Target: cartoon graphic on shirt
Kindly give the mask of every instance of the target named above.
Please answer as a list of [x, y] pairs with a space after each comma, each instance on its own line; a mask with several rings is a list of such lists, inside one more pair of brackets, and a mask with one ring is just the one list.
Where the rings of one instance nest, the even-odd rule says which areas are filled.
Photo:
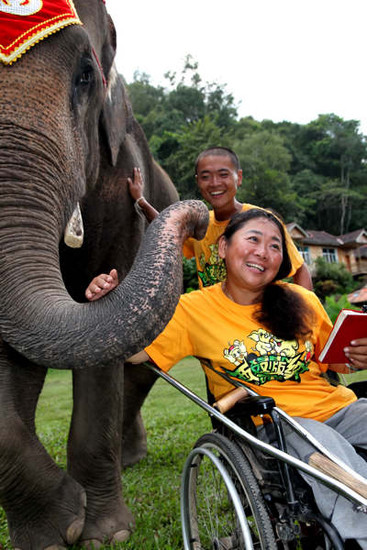
[[249, 353], [243, 340], [235, 339], [231, 345], [223, 350], [223, 355], [226, 360], [235, 365], [235, 370], [232, 370], [224, 368], [225, 373], [232, 378], [258, 385], [262, 385], [272, 380], [282, 382], [290, 380], [297, 382], [301, 381], [300, 375], [308, 370], [308, 365], [313, 354], [313, 347], [310, 341], [305, 341], [305, 350], [299, 352], [299, 345], [296, 340], [288, 341], [281, 340], [266, 330], [262, 328], [252, 332], [249, 336], [256, 343]]
[[293, 356], [296, 349], [298, 349], [298, 343], [296, 340], [290, 341], [286, 341], [279, 339], [275, 337], [265, 329], [261, 329], [252, 332], [248, 337], [252, 339], [256, 342], [255, 350], [261, 354], [274, 353], [277, 355], [288, 356]]
[[234, 340], [233, 344], [228, 349], [224, 349], [223, 354], [225, 358], [236, 366], [241, 365], [245, 360], [248, 354], [246, 347], [243, 341], [238, 340]]
[[226, 270], [225, 265], [223, 261], [219, 256], [218, 251], [218, 244], [209, 244], [210, 253], [210, 257], [206, 261], [204, 252], [199, 256], [199, 264], [198, 275], [204, 287], [210, 286], [218, 282], [225, 280], [226, 274]]

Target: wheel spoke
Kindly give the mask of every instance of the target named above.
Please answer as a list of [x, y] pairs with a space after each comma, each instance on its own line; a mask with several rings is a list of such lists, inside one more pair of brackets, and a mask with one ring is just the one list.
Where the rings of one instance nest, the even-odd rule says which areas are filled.
[[[192, 550], [241, 550], [249, 548], [268, 550], [276, 550], [276, 544], [271, 524], [256, 481], [247, 460], [237, 446], [226, 438], [218, 434], [208, 434], [197, 441], [196, 448], [197, 455], [187, 460], [192, 464], [184, 469], [183, 485], [181, 502], [184, 540], [189, 540], [185, 548]], [[201, 449], [207, 449], [207, 454]]]

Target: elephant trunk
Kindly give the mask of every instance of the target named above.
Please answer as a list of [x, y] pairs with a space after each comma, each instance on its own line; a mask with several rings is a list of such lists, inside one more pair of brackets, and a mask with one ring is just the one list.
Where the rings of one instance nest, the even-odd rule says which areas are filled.
[[189, 236], [203, 237], [206, 228], [208, 215], [206, 207], [199, 201], [183, 201], [169, 207], [149, 226], [131, 271], [115, 291], [97, 302], [82, 304], [75, 303], [68, 294], [62, 281], [58, 260], [56, 239], [43, 228], [35, 242], [30, 243], [30, 228], [25, 228], [22, 240], [23, 245], [15, 245], [7, 233], [8, 225], [0, 231], [0, 278], [2, 285], [0, 296], [1, 320], [1, 334], [4, 340], [30, 360], [48, 367], [67, 368], [86, 366], [95, 366], [126, 358], [148, 345], [162, 330], [174, 312], [181, 290], [182, 243]]

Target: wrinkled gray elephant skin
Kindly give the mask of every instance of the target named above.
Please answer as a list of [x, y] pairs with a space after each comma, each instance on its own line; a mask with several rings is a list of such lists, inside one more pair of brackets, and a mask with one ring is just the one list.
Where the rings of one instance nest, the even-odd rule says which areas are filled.
[[[121, 439], [127, 446], [130, 435], [122, 434], [123, 394], [123, 360], [149, 343], [163, 328], [174, 311], [181, 290], [181, 252], [183, 240], [191, 235], [202, 237], [207, 223], [207, 210], [199, 201], [176, 202], [177, 194], [170, 180], [153, 161], [144, 136], [131, 111], [122, 82], [114, 69], [115, 39], [113, 26], [102, 0], [74, 1], [84, 26], [69, 26], [36, 45], [12, 66], [0, 66], [0, 282], [0, 503], [6, 513], [13, 547], [24, 550], [66, 547], [79, 541], [97, 547], [103, 542], [125, 540], [133, 525], [133, 517], [123, 501], [121, 486]], [[38, 399], [48, 367], [73, 369], [73, 414], [68, 444], [68, 468], [66, 473], [55, 464], [37, 438], [34, 419]], [[126, 180], [135, 165], [140, 166], [146, 183], [145, 195], [162, 213], [149, 227], [142, 241], [145, 225], [137, 215], [127, 189]], [[93, 275], [118, 268], [121, 284], [104, 299], [92, 303], [82, 303], [85, 289]], [[86, 236], [82, 249], [68, 251], [60, 244], [65, 227], [79, 200], [83, 212]], [[148, 388], [144, 376], [138, 374], [139, 392]], [[107, 83], [105, 88], [98, 58]]]

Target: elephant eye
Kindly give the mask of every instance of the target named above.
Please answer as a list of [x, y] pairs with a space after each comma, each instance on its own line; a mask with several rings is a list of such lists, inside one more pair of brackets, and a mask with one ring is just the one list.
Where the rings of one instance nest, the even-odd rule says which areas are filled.
[[80, 75], [77, 83], [81, 86], [85, 86], [90, 84], [93, 80], [94, 75], [94, 71], [92, 66], [86, 66], [88, 67], [84, 67]]
[[81, 105], [93, 92], [95, 86], [96, 80], [95, 67], [92, 58], [89, 56], [84, 56], [80, 61], [75, 74], [74, 79], [72, 92], [71, 96], [73, 109]]

